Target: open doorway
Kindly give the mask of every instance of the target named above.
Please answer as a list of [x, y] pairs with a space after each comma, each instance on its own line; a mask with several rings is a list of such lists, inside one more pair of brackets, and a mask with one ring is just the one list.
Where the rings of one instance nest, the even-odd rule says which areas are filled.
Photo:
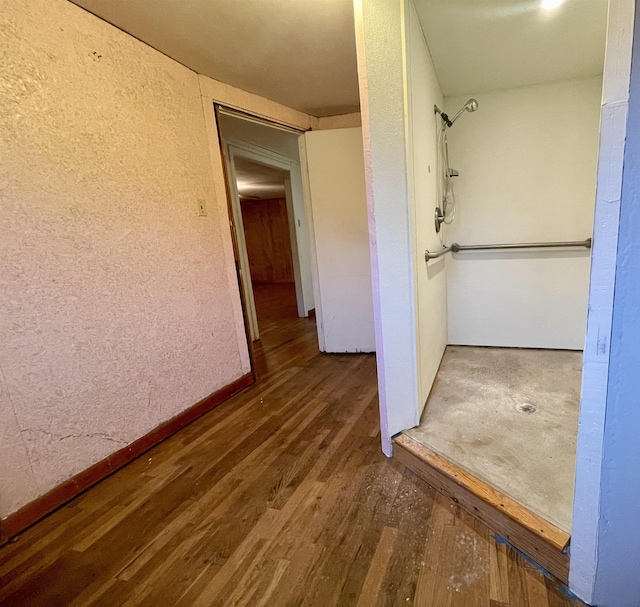
[[299, 139], [303, 133], [217, 106], [217, 115], [221, 144], [226, 166], [230, 211], [245, 318], [253, 356], [254, 372], [263, 375], [280, 367], [279, 353], [286, 347], [298, 347], [301, 357], [317, 354], [319, 350], [315, 317], [314, 282], [311, 269], [311, 238], [299, 156]]
[[[348, 127], [302, 132], [216, 105], [220, 141], [226, 167], [230, 216], [245, 319], [256, 369], [259, 348], [281, 348], [283, 365], [293, 357], [303, 362], [297, 353], [310, 330], [314, 353], [370, 353], [375, 351], [371, 270], [361, 127]], [[295, 300], [292, 304], [291, 273], [286, 266], [286, 259], [290, 259]], [[284, 229], [285, 211], [288, 228], [290, 253]], [[271, 203], [272, 212], [267, 212], [264, 200], [280, 201]], [[277, 250], [277, 261], [270, 257]], [[255, 220], [258, 225], [244, 225]]]
[[284, 182], [290, 180], [290, 174], [279, 168], [259, 163], [242, 156], [236, 156], [234, 166], [241, 216], [259, 332], [270, 322], [276, 319], [294, 319], [298, 317], [289, 216]]
[[[551, 9], [535, 3], [525, 7], [509, 2], [499, 9], [487, 4], [463, 11], [449, 3], [418, 0], [408, 3], [403, 25], [403, 78], [397, 79], [397, 91], [406, 86], [406, 139], [408, 167], [397, 170], [398, 183], [407, 185], [407, 229], [398, 222], [397, 236], [388, 237], [401, 205], [384, 201], [391, 183], [385, 171], [394, 158], [388, 153], [385, 166], [372, 171], [370, 209], [375, 222], [381, 327], [390, 318], [381, 367], [386, 375], [380, 386], [410, 385], [413, 393], [406, 396], [397, 386], [381, 408], [381, 420], [394, 440], [393, 454], [440, 488], [445, 475], [452, 495], [469, 508], [512, 542], [517, 524], [517, 545], [560, 579], [568, 579], [567, 549], [574, 517], [574, 491], [583, 352], [589, 297], [589, 284], [607, 20], [607, 2], [571, 3]], [[391, 96], [371, 100], [377, 90], [369, 80], [370, 133], [373, 160], [391, 145], [374, 131], [388, 116], [379, 109]], [[403, 310], [411, 321], [403, 350], [416, 354], [414, 360], [395, 347]], [[571, 35], [571, 53], [556, 53], [552, 62], [545, 59], [555, 40], [563, 46]], [[415, 271], [400, 275], [398, 259], [404, 250], [414, 254], [405, 265]], [[505, 41], [521, 29], [521, 44]], [[406, 385], [407, 370], [416, 368], [415, 380]], [[399, 307], [405, 282], [406, 308]], [[503, 12], [509, 4], [513, 11], [507, 20]], [[551, 71], [565, 69], [561, 78]]]

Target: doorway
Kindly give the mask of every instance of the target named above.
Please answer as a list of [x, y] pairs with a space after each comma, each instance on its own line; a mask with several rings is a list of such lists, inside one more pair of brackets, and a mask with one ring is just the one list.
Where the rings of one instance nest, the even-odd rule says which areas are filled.
[[276, 360], [269, 361], [269, 353], [275, 352], [284, 344], [303, 338], [314, 342], [314, 350], [318, 351], [315, 318], [314, 282], [311, 270], [311, 238], [299, 156], [299, 140], [301, 132], [221, 107], [216, 107], [221, 146], [225, 160], [231, 220], [236, 252], [236, 258], [246, 324], [256, 373], [263, 374], [278, 365]]
[[261, 330], [266, 329], [266, 324], [276, 319], [296, 318], [304, 315], [303, 308], [299, 309], [294, 276], [291, 232], [288, 205], [291, 205], [291, 194], [287, 195], [286, 186], [290, 179], [290, 172], [252, 160], [243, 155], [234, 155], [234, 168], [240, 211], [236, 226], [241, 222], [250, 276], [256, 323], [252, 341], [258, 341]]
[[[448, 474], [452, 493], [467, 478], [464, 497], [481, 496], [469, 509], [475, 514], [490, 503], [486, 516], [507, 521], [491, 525], [503, 534], [516, 522], [522, 529], [521, 549], [537, 541], [551, 558], [535, 557], [558, 578], [568, 578], [567, 547], [573, 523], [573, 504], [583, 352], [589, 296], [589, 275], [598, 153], [606, 26], [606, 3], [585, 12], [580, 2], [548, 14], [543, 7], [528, 9], [509, 20], [486, 9], [484, 21], [470, 11], [465, 17], [474, 22], [474, 41], [462, 35], [459, 15], [452, 7], [419, 1], [407, 4], [405, 81], [408, 91], [407, 127], [409, 208], [415, 254], [410, 306], [416, 325], [415, 399], [382, 408], [382, 423], [388, 425], [390, 435], [405, 431], [394, 443], [394, 456], [404, 457], [405, 445], [419, 453], [419, 467], [434, 476]], [[536, 77], [526, 69], [535, 51], [509, 55], [523, 80], [509, 82], [501, 67], [505, 54], [497, 53], [494, 70], [483, 52], [496, 49], [496, 37], [483, 26], [521, 28], [546, 40], [564, 28], [575, 33], [576, 43], [593, 50], [591, 71], [582, 73], [572, 57], [561, 57], [572, 77], [556, 78], [543, 69]], [[595, 33], [590, 39], [574, 26], [578, 17], [589, 23]], [[449, 61], [453, 56], [466, 58], [449, 83], [444, 76], [453, 74]], [[386, 279], [381, 297], [400, 291]], [[373, 175], [375, 213], [380, 198]], [[505, 78], [498, 84], [489, 79], [496, 73]], [[481, 55], [481, 65], [467, 69]]]

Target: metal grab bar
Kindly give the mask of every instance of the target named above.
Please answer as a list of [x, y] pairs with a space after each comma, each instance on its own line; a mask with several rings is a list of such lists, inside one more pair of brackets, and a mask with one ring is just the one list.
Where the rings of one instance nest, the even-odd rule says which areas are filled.
[[425, 261], [429, 261], [433, 259], [436, 259], [442, 256], [451, 251], [452, 251], [452, 245], [450, 246], [446, 246], [444, 247], [440, 250], [438, 252], [432, 253], [428, 250], [425, 251]]
[[567, 241], [553, 242], [531, 243], [496, 244], [484, 245], [461, 245], [457, 243], [444, 247], [440, 250], [433, 253], [427, 250], [425, 252], [425, 261], [428, 261], [439, 258], [449, 252], [455, 252], [473, 250], [491, 250], [514, 249], [545, 248], [570, 247], [583, 247], [589, 249], [592, 245], [592, 238], [581, 241]]

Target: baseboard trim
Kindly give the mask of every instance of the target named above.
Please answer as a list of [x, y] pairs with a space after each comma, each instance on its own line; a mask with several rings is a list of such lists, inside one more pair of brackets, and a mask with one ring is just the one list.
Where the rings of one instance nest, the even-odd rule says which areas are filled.
[[448, 497], [550, 573], [564, 583], [568, 584], [569, 560], [565, 549], [570, 539], [568, 534], [468, 473], [425, 446], [403, 434], [393, 439], [393, 457], [399, 461], [439, 492]]
[[255, 383], [255, 376], [251, 373], [243, 376], [207, 397], [173, 418], [163, 423], [148, 433], [127, 446], [119, 450], [51, 490], [0, 521], [0, 545], [29, 527], [42, 518], [147, 451], [245, 388]]

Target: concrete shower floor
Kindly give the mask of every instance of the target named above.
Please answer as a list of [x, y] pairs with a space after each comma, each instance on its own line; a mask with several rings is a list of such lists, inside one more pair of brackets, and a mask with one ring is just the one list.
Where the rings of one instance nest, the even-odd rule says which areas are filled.
[[409, 430], [406, 434], [565, 531], [570, 533], [571, 523], [582, 358], [582, 352], [565, 351], [457, 346], [448, 345], [419, 427]]

